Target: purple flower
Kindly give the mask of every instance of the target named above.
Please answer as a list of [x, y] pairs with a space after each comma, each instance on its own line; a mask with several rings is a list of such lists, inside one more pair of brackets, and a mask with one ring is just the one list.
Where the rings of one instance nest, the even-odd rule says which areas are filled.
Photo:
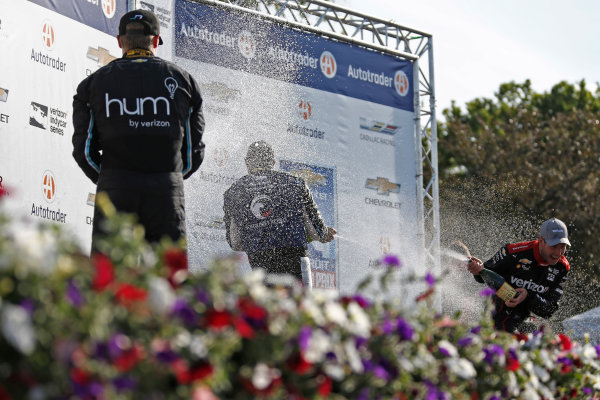
[[480, 326], [475, 326], [477, 327], [474, 327], [469, 331], [474, 334], [479, 334], [481, 331], [482, 327]]
[[559, 357], [557, 360], [557, 362], [559, 362], [565, 365], [569, 365], [569, 366], [573, 365], [573, 361], [570, 358], [566, 357]]
[[397, 267], [397, 268], [401, 267], [401, 262], [399, 258], [395, 255], [391, 254], [386, 254], [381, 260], [381, 264], [391, 267]]
[[366, 338], [360, 337], [355, 337], [355, 345], [357, 349], [358, 349], [366, 345], [367, 343], [368, 342]]
[[441, 391], [431, 382], [427, 380], [424, 381], [425, 385], [427, 386], [428, 390], [427, 394], [425, 398], [427, 400], [447, 400], [448, 398], [445, 392]]
[[376, 365], [373, 369], [373, 374], [378, 378], [387, 381], [389, 380], [390, 376], [389, 374], [384, 367], [380, 365]]
[[119, 357], [129, 344], [129, 338], [125, 335], [121, 333], [115, 333], [109, 340], [107, 345], [108, 347], [108, 351], [110, 358], [115, 359]]
[[494, 395], [492, 396], [487, 400], [501, 400], [500, 397]]
[[593, 390], [591, 388], [587, 387], [582, 387], [582, 389], [583, 393], [588, 394], [586, 395], [592, 394]]
[[469, 346], [472, 344], [473, 340], [473, 338], [469, 336], [467, 336], [458, 340], [458, 343], [457, 341], [458, 346], [463, 347]]
[[32, 315], [35, 310], [35, 304], [33, 300], [29, 299], [25, 299], [21, 301], [20, 305], [28, 314]]
[[482, 297], [490, 297], [494, 296], [496, 292], [493, 288], [487, 287], [485, 288], [478, 294]]
[[451, 353], [446, 349], [443, 347], [439, 347], [439, 350], [441, 354], [445, 357], [451, 357]]
[[600, 357], [600, 345], [598, 345], [594, 346], [594, 347], [597, 353], [597, 356]]
[[132, 378], [127, 376], [121, 376], [123, 377], [118, 377], [113, 380], [113, 384], [119, 392], [136, 389], [138, 385], [138, 382]]
[[396, 326], [398, 334], [402, 340], [412, 340], [414, 331], [413, 330], [409, 323], [400, 317], [397, 319], [397, 323]]
[[191, 326], [195, 325], [196, 319], [196, 315], [194, 311], [187, 303], [184, 299], [177, 299], [174, 304], [172, 309], [173, 315], [179, 317], [186, 325]]
[[177, 360], [178, 358], [177, 354], [172, 350], [171, 349], [168, 349], [157, 352], [155, 356], [157, 360], [161, 362], [166, 364], [170, 364]]
[[393, 329], [393, 327], [391, 321], [386, 317], [383, 322], [382, 325], [382, 329], [383, 333], [387, 335], [391, 333]]
[[197, 290], [196, 295], [196, 299], [200, 302], [205, 304], [209, 304], [210, 302], [210, 296], [206, 291], [202, 290]]
[[308, 326], [304, 326], [300, 329], [298, 337], [298, 342], [300, 350], [304, 351], [308, 348], [308, 344], [310, 339], [312, 335], [312, 331], [310, 327]]
[[370, 302], [362, 296], [357, 294], [357, 295], [354, 296], [353, 299], [361, 308], [366, 308], [370, 307]]
[[484, 361], [491, 365], [492, 364], [493, 364], [496, 356], [500, 357], [500, 356], [504, 355], [504, 349], [500, 346], [495, 344], [491, 344], [483, 349], [483, 350], [485, 354]]
[[370, 389], [368, 388], [364, 388], [360, 393], [358, 397], [357, 396], [357, 400], [370, 400]]
[[427, 274], [425, 277], [425, 281], [428, 285], [430, 287], [434, 286], [435, 282], [435, 278], [434, 277], [431, 273], [427, 273]]
[[84, 299], [79, 289], [72, 278], [68, 282], [67, 289], [66, 293], [67, 299], [73, 306], [77, 308], [81, 307], [84, 303]]

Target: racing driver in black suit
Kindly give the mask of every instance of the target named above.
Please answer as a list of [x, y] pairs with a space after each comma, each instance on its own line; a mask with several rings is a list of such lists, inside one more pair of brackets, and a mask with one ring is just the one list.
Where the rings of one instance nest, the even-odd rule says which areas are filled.
[[[126, 13], [120, 20], [118, 42], [123, 51], [123, 56], [96, 71], [79, 84], [73, 103], [73, 156], [82, 170], [97, 186], [97, 191], [106, 193], [118, 211], [136, 214], [145, 231], [146, 240], [156, 242], [166, 235], [175, 241], [185, 236], [185, 221], [183, 181], [198, 169], [204, 157], [204, 145], [201, 140], [204, 128], [204, 120], [201, 108], [202, 100], [197, 83], [191, 75], [174, 64], [156, 57], [155, 52], [162, 40], [159, 35], [159, 21], [151, 11], [137, 10]], [[103, 214], [95, 207], [92, 240], [92, 252], [98, 251], [95, 245], [98, 234], [103, 232]]]
[[567, 226], [557, 218], [551, 218], [542, 224], [538, 240], [509, 244], [503, 247], [489, 260], [484, 263], [475, 257], [471, 257], [467, 268], [474, 276], [477, 281], [483, 283], [483, 279], [479, 275], [483, 268], [489, 269], [499, 274], [512, 286], [516, 289], [518, 295], [505, 302], [497, 296], [494, 296], [495, 311], [493, 317], [496, 329], [509, 332], [524, 331], [523, 321], [533, 313], [543, 318], [549, 318], [558, 309], [559, 303], [570, 268], [569, 262], [564, 255], [566, 248], [569, 244]]

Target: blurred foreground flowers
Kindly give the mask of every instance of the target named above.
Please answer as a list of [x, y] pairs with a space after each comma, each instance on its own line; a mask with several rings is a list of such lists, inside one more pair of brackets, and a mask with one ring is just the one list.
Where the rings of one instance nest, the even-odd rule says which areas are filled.
[[[188, 274], [185, 254], [180, 246], [166, 242], [153, 249], [143, 241], [143, 231], [127, 216], [113, 215], [109, 221], [114, 234], [103, 243], [106, 255], [88, 259], [55, 227], [30, 227], [11, 224], [0, 216], [0, 399], [314, 399], [323, 398], [337, 399], [600, 399], [600, 347], [571, 341], [567, 336], [541, 332], [517, 336], [496, 332], [485, 314], [478, 326], [468, 326], [427, 307], [409, 311], [396, 301], [367, 299], [359, 294], [341, 297], [329, 292], [304, 292], [301, 287], [267, 289], [259, 272], [239, 277], [235, 259], [219, 259], [204, 273]], [[422, 278], [428, 290], [418, 297], [418, 304], [428, 303], [435, 288], [435, 278], [430, 274]], [[382, 261], [392, 272], [401, 267], [398, 259], [388, 257]]]

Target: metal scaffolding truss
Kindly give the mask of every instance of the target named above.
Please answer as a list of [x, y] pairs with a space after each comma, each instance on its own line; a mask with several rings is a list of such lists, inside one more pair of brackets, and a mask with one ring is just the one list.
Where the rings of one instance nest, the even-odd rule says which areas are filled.
[[365, 14], [324, 0], [194, 0], [202, 3], [240, 10], [299, 29], [387, 54], [411, 61], [414, 66], [415, 124], [417, 171], [416, 181], [418, 214], [420, 219], [419, 233], [424, 251], [425, 268], [440, 270], [440, 231], [438, 174], [437, 134], [435, 102], [432, 35], [425, 32], [403, 26], [392, 21]]

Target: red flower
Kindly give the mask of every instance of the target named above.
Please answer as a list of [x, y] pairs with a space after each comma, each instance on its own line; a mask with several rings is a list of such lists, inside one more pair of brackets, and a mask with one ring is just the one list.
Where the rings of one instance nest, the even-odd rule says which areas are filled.
[[190, 371], [186, 362], [182, 359], [179, 359], [170, 364], [173, 369], [177, 382], [181, 384], [187, 384], [191, 382], [191, 376]]
[[508, 358], [506, 363], [507, 367], [510, 371], [515, 371], [519, 369], [520, 368], [520, 364], [518, 360], [514, 358]]
[[316, 379], [319, 383], [318, 390], [319, 395], [323, 397], [327, 397], [331, 392], [332, 388], [332, 381], [329, 377], [325, 376], [321, 376]]
[[513, 335], [517, 341], [523, 341], [527, 342], [529, 339], [527, 334], [521, 333], [520, 333], [513, 334]]
[[115, 293], [115, 298], [116, 296], [118, 302], [126, 306], [131, 304], [137, 301], [144, 301], [147, 297], [147, 291], [143, 289], [127, 283], [124, 283], [119, 285], [119, 286]]
[[303, 375], [309, 372], [313, 368], [313, 364], [305, 360], [302, 354], [298, 354], [288, 360], [286, 364], [289, 369], [293, 371], [299, 375]]
[[110, 259], [106, 256], [102, 254], [95, 254], [93, 257], [92, 262], [95, 267], [95, 273], [92, 284], [92, 288], [97, 291], [102, 291], [108, 287], [114, 280], [115, 276], [114, 267]]
[[116, 369], [122, 372], [127, 372], [134, 368], [143, 358], [143, 350], [139, 345], [134, 345], [133, 347], [127, 350], [122, 352], [118, 358], [114, 361], [114, 365]]
[[255, 333], [254, 329], [242, 318], [239, 317], [234, 319], [234, 324], [238, 333], [244, 338], [253, 338]]
[[213, 366], [209, 363], [205, 361], [200, 362], [195, 364], [190, 370], [190, 379], [192, 382], [202, 380], [209, 376], [213, 374], [214, 370]]
[[558, 336], [560, 340], [561, 345], [564, 351], [565, 350], [569, 350], [572, 348], [572, 344], [571, 339], [567, 336], [561, 333]]
[[246, 317], [256, 320], [264, 320], [267, 315], [267, 311], [263, 307], [259, 306], [253, 301], [247, 298], [240, 298], [238, 301], [238, 307]]
[[562, 364], [561, 369], [561, 373], [564, 374], [571, 372], [571, 366], [567, 364]]
[[70, 372], [70, 376], [72, 380], [76, 383], [80, 385], [83, 385], [90, 381], [90, 375], [86, 372], [83, 370], [79, 368], [72, 368]]
[[209, 327], [216, 330], [221, 329], [229, 325], [232, 318], [231, 314], [227, 311], [223, 310], [223, 311], [212, 309], [206, 312], [206, 322]]
[[177, 287], [180, 283], [184, 281], [187, 276], [188, 266], [187, 252], [177, 248], [170, 248], [165, 252], [164, 257], [164, 261], [168, 268], [168, 280], [173, 288]]

